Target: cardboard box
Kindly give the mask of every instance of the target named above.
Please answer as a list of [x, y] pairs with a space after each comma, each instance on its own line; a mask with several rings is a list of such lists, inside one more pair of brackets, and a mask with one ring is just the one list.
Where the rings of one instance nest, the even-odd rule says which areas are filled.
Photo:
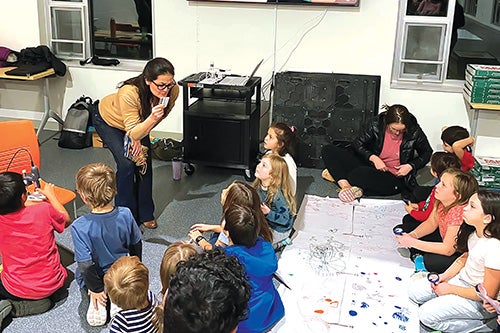
[[466, 86], [464, 86], [463, 95], [465, 99], [471, 103], [488, 104], [496, 105], [500, 105], [500, 95], [491, 95], [473, 94], [468, 90]]
[[473, 76], [470, 72], [466, 72], [465, 76], [466, 82], [468, 82], [471, 86], [483, 88], [487, 88], [500, 89], [500, 78], [491, 78], [477, 77]]
[[466, 70], [474, 76], [477, 77], [496, 78], [500, 78], [500, 66], [496, 65], [488, 65], [472, 64], [468, 64]]
[[103, 143], [102, 139], [100, 137], [96, 131], [92, 132], [92, 144], [94, 148], [106, 148], [106, 147]]

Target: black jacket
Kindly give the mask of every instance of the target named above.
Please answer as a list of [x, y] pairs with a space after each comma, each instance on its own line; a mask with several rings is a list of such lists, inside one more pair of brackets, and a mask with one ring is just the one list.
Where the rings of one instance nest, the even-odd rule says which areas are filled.
[[17, 68], [6, 73], [9, 75], [31, 75], [42, 72], [50, 68], [54, 68], [56, 76], [64, 76], [66, 72], [66, 65], [54, 55], [48, 47], [44, 45], [41, 45], [36, 47], [30, 47], [23, 49], [19, 52], [15, 52], [18, 58], [17, 62], [10, 64], [12, 66], [16, 66]]
[[[428, 163], [433, 152], [425, 134], [417, 122], [415, 117], [411, 114], [410, 121], [404, 133], [400, 149], [400, 164], [410, 164], [413, 168], [406, 178], [407, 184], [409, 179], [414, 177], [416, 171], [422, 168]], [[369, 124], [363, 130], [353, 142], [351, 146], [355, 153], [368, 161], [370, 156], [374, 154], [379, 156], [382, 150], [385, 133], [385, 121], [386, 112], [382, 112]]]

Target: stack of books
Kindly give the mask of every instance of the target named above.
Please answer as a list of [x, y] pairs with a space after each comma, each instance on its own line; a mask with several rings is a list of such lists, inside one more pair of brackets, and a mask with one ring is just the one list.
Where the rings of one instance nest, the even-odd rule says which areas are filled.
[[465, 98], [471, 103], [492, 104], [500, 104], [500, 66], [496, 65], [486, 65], [468, 64], [465, 75], [466, 79], [463, 93]]
[[478, 182], [479, 186], [495, 189], [500, 189], [500, 158], [496, 157], [487, 157], [475, 156], [475, 164], [471, 171], [474, 176]]

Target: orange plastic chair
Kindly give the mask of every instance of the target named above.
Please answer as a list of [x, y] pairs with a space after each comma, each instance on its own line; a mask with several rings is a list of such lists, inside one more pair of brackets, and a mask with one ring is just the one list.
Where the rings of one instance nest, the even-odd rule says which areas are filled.
[[[17, 120], [13, 121], [8, 121], [0, 122], [0, 131], [2, 138], [0, 141], [0, 172], [11, 171], [21, 173], [24, 171], [31, 172], [31, 167], [34, 165], [40, 169], [40, 153], [38, 141], [32, 121], [28, 120]], [[76, 196], [75, 192], [67, 189], [55, 186], [55, 193], [58, 200], [64, 205], [70, 202], [73, 202], [74, 217], [76, 218]], [[29, 192], [35, 188], [33, 184], [28, 187]], [[45, 185], [42, 179], [42, 187]]]

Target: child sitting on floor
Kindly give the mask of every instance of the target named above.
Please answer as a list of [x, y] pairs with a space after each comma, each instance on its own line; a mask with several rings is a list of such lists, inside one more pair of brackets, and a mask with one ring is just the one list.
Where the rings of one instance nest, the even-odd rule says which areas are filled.
[[259, 195], [261, 202], [261, 208], [271, 229], [273, 229], [273, 238], [276, 243], [287, 237], [292, 229], [296, 213], [296, 206], [295, 199], [290, 188], [288, 167], [284, 159], [278, 155], [274, 154], [267, 154], [262, 157], [261, 161], [257, 166], [255, 173], [256, 179], [253, 185]]
[[153, 318], [153, 324], [158, 328], [158, 332], [163, 332], [163, 314], [166, 297], [170, 284], [171, 279], [175, 272], [176, 272], [177, 264], [182, 261], [186, 261], [190, 257], [197, 254], [196, 248], [193, 244], [181, 242], [175, 242], [168, 246], [164, 253], [160, 267], [160, 279], [162, 287], [161, 292], [162, 305], [155, 308], [155, 312]]
[[294, 196], [296, 192], [297, 178], [297, 167], [293, 158], [296, 138], [295, 127], [290, 127], [283, 123], [275, 123], [270, 126], [267, 132], [267, 134], [264, 140], [264, 148], [268, 150], [268, 153], [272, 153], [277, 154], [282, 157], [286, 162], [288, 167], [290, 183], [290, 188]]
[[55, 196], [53, 184], [48, 183], [38, 191], [48, 199], [39, 203], [28, 203], [26, 188], [21, 174], [12, 172], [2, 172], [0, 177], [0, 253], [3, 266], [0, 281], [0, 300], [2, 300], [1, 318], [4, 319], [9, 314], [16, 317], [38, 314], [48, 311], [52, 305], [50, 298], [57, 290], [63, 287], [67, 276], [67, 271], [61, 263], [55, 240], [54, 230], [61, 234], [70, 222], [69, 214]]
[[436, 201], [435, 207], [426, 221], [422, 222], [416, 222], [408, 215], [403, 216], [403, 223], [397, 226], [403, 229], [404, 233], [401, 235], [395, 235], [396, 239], [401, 246], [409, 248], [413, 258], [417, 254], [422, 254], [425, 266], [427, 270], [439, 273], [444, 272], [454, 261], [460, 254], [455, 247], [456, 239], [460, 226], [463, 222], [463, 211], [469, 199], [478, 190], [478, 184], [475, 178], [470, 174], [457, 169], [446, 169], [441, 176], [440, 181], [436, 187], [435, 195]]
[[[235, 181], [226, 188], [221, 191], [221, 202], [223, 210], [223, 214], [232, 204], [237, 204], [254, 209], [257, 213], [257, 217], [259, 224], [259, 235], [265, 240], [271, 242], [273, 241], [273, 236], [265, 217], [261, 210], [261, 204], [259, 196], [255, 189], [251, 186], [249, 184], [237, 181]], [[189, 235], [194, 241], [205, 232], [213, 232], [213, 237], [208, 241], [204, 241], [199, 244], [204, 250], [208, 250], [212, 248], [212, 245], [221, 246], [228, 246], [228, 239], [222, 231], [221, 225], [198, 224], [194, 224], [191, 228]], [[222, 214], [221, 223], [223, 222], [223, 216]]]
[[112, 202], [116, 192], [116, 182], [115, 173], [111, 167], [102, 163], [97, 163], [84, 166], [76, 174], [76, 184], [77, 190], [84, 203], [91, 207], [91, 213], [82, 216], [75, 220], [71, 227], [71, 231], [74, 245], [75, 259], [78, 265], [76, 276], [77, 282], [81, 288], [87, 287], [90, 298], [90, 302], [87, 314], [87, 321], [92, 326], [99, 326], [104, 325], [107, 319], [106, 301], [107, 297], [104, 291], [104, 284], [103, 279], [104, 275], [111, 265], [120, 257], [130, 255], [142, 257], [142, 248], [141, 233], [130, 210], [125, 207], [115, 207]]
[[258, 222], [256, 216], [256, 212], [249, 208], [237, 205], [233, 205], [226, 210], [224, 215], [225, 219], [224, 228], [227, 232], [231, 244], [223, 250], [230, 256], [235, 256], [242, 264], [245, 268], [248, 276], [251, 287], [251, 294], [249, 304], [249, 314], [247, 319], [239, 323], [238, 328], [238, 332], [242, 333], [249, 332], [268, 332], [284, 315], [284, 307], [281, 298], [273, 284], [272, 277], [276, 271], [278, 266], [277, 258], [271, 244], [258, 236]]
[[109, 326], [112, 333], [124, 332], [153, 333], [159, 332], [153, 323], [154, 311], [158, 304], [153, 294], [149, 289], [149, 272], [146, 266], [141, 262], [137, 256], [123, 256], [116, 260], [106, 273], [104, 277], [104, 282], [106, 291], [112, 303], [121, 308], [112, 318]]
[[491, 298], [496, 299], [500, 285], [500, 193], [489, 191], [480, 191], [472, 195], [463, 212], [464, 221], [459, 230], [457, 240], [457, 250], [463, 253], [446, 271], [438, 275], [436, 282], [430, 283], [425, 275], [418, 280], [411, 280], [408, 290], [410, 299], [420, 305], [419, 316], [421, 323], [427, 327], [445, 332], [493, 332], [496, 327], [496, 314], [488, 312], [483, 306], [482, 301], [476, 291], [476, 287], [481, 283], [484, 287], [484, 291]]
[[[446, 169], [451, 168], [460, 169], [460, 163], [458, 159], [455, 155], [444, 152], [436, 152], [431, 156], [430, 167], [430, 171], [433, 176], [438, 180]], [[415, 220], [419, 222], [423, 222], [428, 218], [432, 211], [434, 207], [435, 199], [435, 194], [436, 186], [434, 186], [431, 191], [426, 200], [422, 201], [417, 204], [409, 202], [405, 205], [405, 209], [410, 216]]]
[[460, 161], [461, 165], [461, 170], [466, 172], [470, 171], [473, 167], [475, 163], [474, 158], [472, 154], [472, 147], [474, 143], [474, 138], [470, 136], [468, 131], [464, 128], [460, 126], [451, 126], [449, 127], [443, 127], [441, 137], [443, 144], [443, 148], [446, 152], [455, 154]]

